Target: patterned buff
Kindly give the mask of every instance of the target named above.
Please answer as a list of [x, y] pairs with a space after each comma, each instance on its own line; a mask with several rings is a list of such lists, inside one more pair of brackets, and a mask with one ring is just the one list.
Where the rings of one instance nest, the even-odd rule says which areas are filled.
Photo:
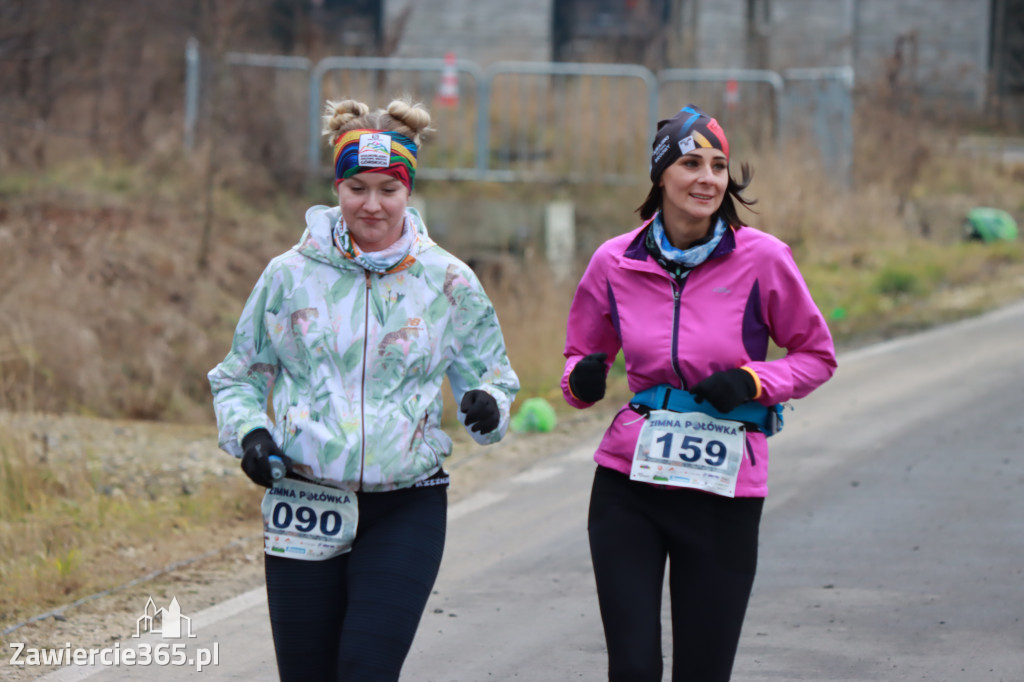
[[394, 177], [402, 182], [412, 192], [417, 164], [417, 145], [410, 139], [396, 132], [377, 130], [357, 129], [346, 132], [337, 139], [334, 146], [335, 187], [343, 180], [359, 173], [370, 172], [383, 173]]
[[365, 269], [380, 274], [392, 274], [406, 269], [416, 262], [412, 252], [418, 240], [418, 232], [411, 224], [407, 214], [403, 223], [403, 232], [396, 242], [383, 250], [372, 252], [363, 252], [352, 238], [342, 218], [334, 225], [332, 235], [337, 247], [345, 257], [356, 262]]
[[719, 217], [715, 223], [709, 240], [684, 250], [672, 245], [664, 229], [660, 210], [655, 216], [645, 237], [645, 247], [652, 257], [668, 272], [678, 279], [683, 280], [692, 269], [706, 261], [718, 245], [726, 232], [727, 226], [724, 220]]
[[659, 121], [652, 148], [650, 176], [653, 183], [657, 183], [664, 170], [685, 154], [696, 148], [713, 148], [721, 151], [729, 159], [729, 145], [724, 132], [719, 123], [694, 105], [688, 105], [670, 119]]

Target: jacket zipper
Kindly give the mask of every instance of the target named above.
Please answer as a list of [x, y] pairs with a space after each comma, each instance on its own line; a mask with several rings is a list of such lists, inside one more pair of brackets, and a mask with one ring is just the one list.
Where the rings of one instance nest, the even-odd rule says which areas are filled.
[[366, 435], [365, 422], [365, 389], [368, 349], [370, 293], [371, 289], [371, 277], [369, 271], [365, 271], [364, 326], [364, 342], [360, 391], [361, 423], [361, 454], [359, 483], [358, 490], [362, 490], [365, 465]]
[[685, 391], [687, 387], [679, 363], [678, 349], [680, 317], [681, 313], [681, 300], [682, 284], [673, 279], [672, 284], [674, 304], [673, 314], [672, 343], [671, 357], [673, 370], [680, 382], [680, 385]]

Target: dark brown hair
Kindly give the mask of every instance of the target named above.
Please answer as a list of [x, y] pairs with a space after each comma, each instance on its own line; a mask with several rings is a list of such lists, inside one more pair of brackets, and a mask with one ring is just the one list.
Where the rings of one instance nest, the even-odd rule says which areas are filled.
[[[719, 216], [729, 225], [735, 228], [743, 227], [743, 224], [738, 215], [736, 201], [749, 209], [752, 205], [757, 203], [757, 199], [747, 199], [742, 196], [742, 192], [747, 189], [753, 178], [753, 169], [748, 163], [741, 163], [741, 179], [738, 181], [730, 174], [722, 204], [712, 217], [713, 223]], [[654, 183], [643, 203], [636, 210], [644, 221], [650, 220], [661, 207], [663, 199], [661, 185]]]

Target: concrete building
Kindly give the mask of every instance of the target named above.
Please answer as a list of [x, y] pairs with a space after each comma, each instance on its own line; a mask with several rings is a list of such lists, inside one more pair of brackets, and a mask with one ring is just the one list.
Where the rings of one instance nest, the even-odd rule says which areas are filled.
[[439, 58], [449, 51], [483, 66], [499, 59], [640, 62], [655, 70], [666, 67], [783, 69], [846, 66], [854, 67], [859, 85], [881, 83], [982, 109], [994, 97], [1024, 99], [1024, 0], [420, 0], [382, 0], [385, 26], [393, 28], [394, 56]]

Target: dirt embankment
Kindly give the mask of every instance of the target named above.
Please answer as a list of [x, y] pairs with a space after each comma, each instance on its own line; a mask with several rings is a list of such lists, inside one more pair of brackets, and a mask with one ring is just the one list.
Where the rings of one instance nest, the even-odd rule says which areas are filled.
[[242, 226], [242, 219], [219, 217], [211, 228], [217, 241], [202, 254], [202, 221], [198, 206], [181, 202], [66, 194], [41, 190], [2, 198], [0, 223], [0, 406], [18, 410], [201, 423], [209, 421], [209, 390], [205, 373], [224, 357], [234, 327], [227, 311], [236, 316], [266, 262], [296, 241], [302, 226], [265, 218]]

